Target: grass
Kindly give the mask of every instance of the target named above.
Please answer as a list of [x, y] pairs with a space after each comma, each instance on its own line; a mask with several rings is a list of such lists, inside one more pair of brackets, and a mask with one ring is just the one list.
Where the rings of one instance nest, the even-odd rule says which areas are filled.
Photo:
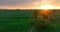
[[28, 18], [32, 16], [31, 12], [32, 13], [31, 11], [15, 11], [17, 10], [13, 11], [5, 10], [1, 10], [0, 13], [0, 32], [24, 32], [30, 27], [32, 20], [32, 18]]
[[[33, 14], [32, 13], [33, 13], [33, 11], [28, 11], [27, 9], [26, 11], [22, 11], [22, 10], [0, 10], [0, 32], [26, 32], [27, 30], [32, 25], [32, 16]], [[55, 15], [55, 18], [50, 21], [52, 21], [52, 24], [50, 25], [50, 27], [47, 28], [47, 30], [46, 30], [47, 32], [60, 32], [60, 12], [56, 12], [54, 14]], [[55, 19], [55, 18], [57, 18]]]
[[0, 32], [11, 32], [9, 31], [14, 32], [18, 32], [16, 31], [21, 32], [27, 29], [29, 26], [31, 22], [30, 20], [32, 19], [3, 19], [1, 20], [0, 18]]
[[60, 12], [55, 12], [53, 16], [55, 17], [51, 19], [53, 20], [51, 20], [52, 22], [52, 23], [49, 28], [46, 29], [48, 29], [47, 32], [60, 32]]

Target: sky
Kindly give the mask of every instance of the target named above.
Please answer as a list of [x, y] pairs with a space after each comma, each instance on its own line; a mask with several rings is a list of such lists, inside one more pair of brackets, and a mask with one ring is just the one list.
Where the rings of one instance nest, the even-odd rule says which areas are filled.
[[[56, 7], [60, 7], [60, 0], [0, 0], [0, 9], [36, 9], [34, 8], [38, 7], [43, 4], [44, 3], [49, 4], [50, 4]], [[41, 3], [42, 3], [42, 4], [41, 4]]]

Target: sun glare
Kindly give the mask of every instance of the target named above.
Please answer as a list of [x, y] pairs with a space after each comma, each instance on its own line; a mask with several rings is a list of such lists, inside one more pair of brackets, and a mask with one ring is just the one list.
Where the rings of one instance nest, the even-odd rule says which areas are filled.
[[39, 9], [54, 9], [52, 5], [44, 4], [46, 5], [42, 5], [37, 8]]

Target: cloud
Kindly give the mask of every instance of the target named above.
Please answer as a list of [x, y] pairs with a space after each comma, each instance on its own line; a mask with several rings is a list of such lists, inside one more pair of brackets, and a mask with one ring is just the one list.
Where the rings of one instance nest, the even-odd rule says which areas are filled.
[[2, 6], [7, 5], [23, 5], [27, 4], [28, 0], [0, 0], [0, 5], [4, 5]]
[[[30, 7], [31, 8], [32, 7], [38, 6], [41, 1], [43, 2], [44, 0], [0, 0], [0, 6], [4, 7], [5, 8], [6, 5], [7, 7], [23, 7], [23, 8], [27, 8]], [[60, 0], [45, 0], [49, 2], [49, 1], [52, 1], [52, 4], [56, 5], [56, 6], [60, 5]], [[57, 4], [57, 5], [56, 4]], [[1, 7], [0, 8], [1, 8]]]

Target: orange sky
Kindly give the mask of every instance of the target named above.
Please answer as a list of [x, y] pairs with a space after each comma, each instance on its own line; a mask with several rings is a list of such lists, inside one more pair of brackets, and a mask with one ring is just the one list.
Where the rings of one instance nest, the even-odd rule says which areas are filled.
[[60, 0], [0, 0], [0, 9], [35, 9], [41, 5], [44, 4], [50, 4], [59, 9], [60, 9]]

